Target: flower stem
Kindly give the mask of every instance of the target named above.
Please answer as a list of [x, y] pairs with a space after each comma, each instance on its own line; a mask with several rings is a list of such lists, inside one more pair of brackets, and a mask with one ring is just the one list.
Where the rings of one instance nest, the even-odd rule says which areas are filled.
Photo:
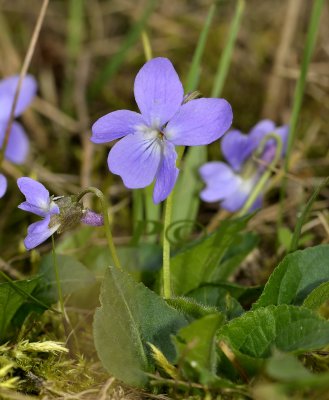
[[66, 318], [66, 315], [64, 306], [62, 290], [59, 273], [57, 258], [55, 248], [55, 244], [54, 235], [52, 235], [52, 249], [53, 263], [55, 274], [56, 281], [57, 287], [58, 295], [61, 311], [63, 318]]
[[149, 37], [145, 30], [143, 31], [142, 32], [142, 41], [145, 57], [147, 62], [153, 58], [153, 54], [151, 45]]
[[119, 260], [113, 240], [108, 213], [108, 207], [106, 199], [103, 193], [98, 189], [93, 187], [89, 187], [77, 195], [77, 201], [81, 200], [84, 195], [88, 193], [92, 193], [96, 195], [99, 199], [101, 205], [104, 221], [104, 225], [109, 248], [115, 267], [122, 271], [122, 267]]
[[[167, 299], [171, 297], [171, 285], [170, 262], [170, 243], [167, 237], [167, 231], [171, 221], [174, 191], [174, 189], [170, 194], [166, 200], [165, 205], [163, 223], [164, 224], [163, 231], [163, 296]], [[178, 167], [182, 158], [185, 148], [184, 146], [180, 146], [177, 150], [178, 155], [177, 158], [177, 165]]]
[[166, 200], [164, 214], [164, 219], [163, 224], [164, 222], [163, 245], [163, 296], [167, 299], [171, 297], [171, 285], [170, 262], [170, 243], [167, 237], [166, 233], [169, 226], [171, 222], [173, 198], [173, 191]]
[[267, 165], [267, 168], [255, 186], [243, 207], [238, 214], [238, 216], [242, 216], [246, 214], [250, 209], [262, 191], [266, 183], [270, 177], [273, 169], [278, 162], [281, 156], [283, 143], [280, 136], [274, 133], [269, 133], [264, 137], [256, 151], [256, 156], [261, 155], [265, 148], [266, 143], [271, 139], [274, 139], [276, 142], [276, 150], [275, 155], [271, 163]]

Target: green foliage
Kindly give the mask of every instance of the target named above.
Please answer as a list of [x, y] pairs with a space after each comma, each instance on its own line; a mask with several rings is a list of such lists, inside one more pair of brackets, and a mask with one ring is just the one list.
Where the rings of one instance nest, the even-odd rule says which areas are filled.
[[[59, 274], [63, 295], [68, 295], [85, 288], [95, 283], [94, 275], [79, 261], [72, 257], [64, 255], [57, 255], [57, 258]], [[52, 255], [51, 253], [42, 258], [39, 268], [39, 273], [41, 277], [41, 281], [35, 294], [41, 300], [49, 304], [53, 304], [57, 302], [58, 298], [58, 293]]]
[[174, 334], [183, 326], [187, 324], [185, 317], [177, 311], [167, 305], [164, 300], [148, 289], [142, 283], [137, 283], [125, 272], [110, 267], [105, 276], [102, 287], [101, 296], [101, 308], [96, 310], [94, 322], [94, 335], [95, 345], [99, 356], [105, 368], [118, 379], [130, 384], [139, 386], [144, 385], [147, 381], [146, 373], [153, 371], [154, 363], [150, 356], [148, 343], [153, 343], [171, 362], [175, 357], [175, 349], [170, 340], [170, 335]]
[[118, 71], [123, 62], [124, 61], [128, 51], [137, 41], [139, 39], [140, 35], [148, 21], [157, 4], [157, 0], [148, 0], [148, 1], [139, 20], [136, 21], [131, 27], [128, 33], [125, 37], [119, 49], [113, 57], [105, 64], [100, 72], [95, 79], [93, 83], [91, 93], [93, 97], [105, 84], [109, 82]]
[[303, 365], [296, 357], [291, 354], [283, 353], [276, 351], [273, 355], [266, 363], [266, 371], [267, 375], [276, 380], [288, 384], [297, 388], [306, 387], [329, 387], [329, 373], [313, 374], [306, 368]]
[[217, 358], [215, 350], [215, 336], [217, 331], [224, 321], [222, 315], [217, 313], [205, 316], [193, 322], [186, 327], [180, 329], [175, 339], [175, 344], [177, 349], [179, 361], [184, 363], [184, 371], [187, 376], [187, 378], [198, 379], [198, 375], [204, 370], [209, 371], [213, 376], [216, 372], [217, 362]]
[[[238, 235], [246, 225], [250, 217], [244, 217], [242, 218], [222, 221], [220, 227], [212, 234], [198, 241], [192, 243], [184, 249], [171, 258], [172, 291], [176, 295], [183, 295], [205, 283], [211, 282], [218, 277], [222, 259], [231, 246], [235, 246], [236, 242], [240, 242], [240, 238]], [[233, 269], [231, 264], [230, 269]]]
[[220, 267], [215, 270], [212, 276], [212, 281], [224, 281], [230, 277], [241, 264], [241, 263], [252, 250], [257, 246], [259, 242], [259, 238], [256, 234], [249, 232], [244, 233], [238, 232], [234, 237], [234, 241], [227, 249], [220, 264]]
[[323, 304], [329, 300], [329, 281], [323, 283], [317, 287], [308, 295], [304, 301], [303, 306], [307, 308], [315, 310], [317, 309]]
[[31, 300], [23, 293], [31, 294], [36, 287], [39, 282], [39, 279], [33, 279], [27, 280], [17, 281], [13, 283], [6, 282], [0, 284], [0, 343], [7, 339], [8, 335], [8, 330], [17, 311], [25, 304]]
[[314, 203], [318, 197], [322, 189], [327, 185], [329, 181], [329, 177], [325, 178], [321, 183], [315, 190], [309, 199], [298, 219], [294, 232], [291, 239], [290, 250], [290, 251], [294, 251], [297, 250], [300, 239], [303, 224], [305, 223], [309, 215], [311, 210]]
[[310, 310], [299, 307], [288, 305], [280, 305], [257, 308], [255, 311], [249, 311], [240, 317], [233, 320], [223, 327], [219, 332], [219, 338], [223, 340], [227, 340], [232, 348], [242, 354], [256, 358], [266, 358], [270, 356], [274, 348], [287, 352], [300, 352], [318, 349], [329, 344], [329, 322], [320, 318]]
[[194, 299], [200, 303], [209, 307], [216, 307], [217, 310], [222, 312], [226, 315], [228, 319], [234, 318], [242, 314], [244, 311], [242, 307], [238, 301], [232, 296], [226, 288], [213, 284], [215, 285], [205, 285], [198, 288], [190, 292], [188, 296]]
[[263, 292], [258, 301], [254, 304], [253, 309], [254, 309], [272, 304], [276, 305], [283, 304], [301, 304], [311, 291], [324, 282], [329, 280], [329, 245], [321, 245], [315, 247], [306, 249], [302, 251], [298, 251], [286, 256], [273, 272], [266, 285]]
[[269, 376], [274, 379], [287, 382], [306, 379], [312, 376], [311, 372], [304, 367], [303, 365], [294, 355], [275, 351], [272, 357], [267, 361], [266, 366], [266, 371]]
[[195, 300], [191, 298], [187, 297], [175, 297], [177, 298], [166, 299], [167, 304], [176, 309], [181, 313], [185, 315], [187, 319], [192, 321], [195, 319], [201, 318], [210, 314], [216, 314], [220, 315], [219, 311], [216, 307], [212, 307], [207, 305], [200, 304]]

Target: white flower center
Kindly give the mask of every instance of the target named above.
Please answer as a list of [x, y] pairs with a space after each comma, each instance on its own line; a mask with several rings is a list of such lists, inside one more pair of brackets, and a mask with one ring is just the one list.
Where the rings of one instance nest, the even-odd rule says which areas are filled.
[[151, 127], [144, 125], [140, 125], [136, 127], [138, 132], [142, 133], [144, 137], [146, 140], [159, 139], [163, 139], [164, 135], [162, 131], [159, 128], [155, 127]]

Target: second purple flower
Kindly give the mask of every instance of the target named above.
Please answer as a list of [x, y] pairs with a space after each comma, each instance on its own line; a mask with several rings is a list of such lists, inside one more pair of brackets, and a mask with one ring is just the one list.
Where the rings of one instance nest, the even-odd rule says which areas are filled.
[[92, 127], [92, 136], [91, 140], [95, 143], [104, 143], [123, 138], [114, 145], [108, 156], [108, 165], [111, 172], [121, 176], [126, 188], [143, 188], [149, 185], [155, 180], [153, 196], [153, 202], [158, 203], [166, 199], [174, 187], [179, 171], [176, 166], [177, 154], [175, 150], [175, 145], [192, 146], [207, 145], [221, 137], [231, 127], [233, 116], [231, 106], [225, 99], [205, 98], [195, 99], [184, 103], [184, 92], [182, 84], [171, 62], [165, 58], [154, 58], [145, 64], [137, 74], [134, 85], [134, 93], [136, 101], [141, 113], [125, 110], [114, 111], [100, 118]]

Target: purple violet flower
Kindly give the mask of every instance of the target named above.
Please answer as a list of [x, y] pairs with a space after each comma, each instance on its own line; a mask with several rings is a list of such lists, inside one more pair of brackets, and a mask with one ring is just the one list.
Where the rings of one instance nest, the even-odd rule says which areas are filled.
[[207, 98], [194, 99], [184, 103], [184, 92], [182, 84], [171, 62], [165, 58], [154, 58], [146, 63], [140, 70], [135, 78], [134, 89], [135, 99], [141, 113], [125, 110], [114, 111], [102, 117], [93, 124], [91, 140], [95, 143], [104, 143], [123, 138], [111, 148], [108, 158], [108, 165], [111, 172], [121, 176], [126, 187], [131, 189], [147, 187], [155, 180], [153, 195], [154, 204], [165, 200], [174, 187], [179, 171], [176, 165], [177, 154], [175, 150], [175, 145], [190, 146], [206, 145], [218, 139], [230, 128], [233, 116], [230, 104], [225, 99]]
[[[259, 164], [250, 157], [257, 148], [262, 140], [267, 134], [272, 133], [278, 134], [281, 138], [283, 145], [282, 157], [286, 148], [289, 130], [288, 126], [275, 127], [275, 124], [269, 120], [262, 120], [252, 128], [248, 135], [246, 135], [237, 130], [232, 130], [225, 135], [221, 142], [222, 153], [228, 164], [224, 162], [209, 162], [203, 165], [199, 170], [200, 174], [206, 185], [206, 186], [200, 194], [201, 199], [206, 202], [213, 202], [220, 201], [221, 207], [229, 211], [234, 212], [240, 209], [244, 205], [265, 169], [266, 165]], [[267, 143], [260, 159], [267, 164], [273, 160], [276, 150], [276, 143], [274, 139], [270, 139]], [[262, 194], [256, 200], [250, 211], [260, 207], [262, 202]]]
[[[11, 76], [0, 81], [0, 148], [2, 147], [6, 130], [9, 120], [11, 109], [14, 99], [15, 93], [19, 80], [19, 76]], [[26, 159], [29, 149], [29, 141], [24, 129], [20, 123], [14, 121], [12, 126], [8, 143], [5, 154], [5, 158], [16, 164], [22, 164]], [[35, 96], [37, 89], [37, 85], [35, 80], [31, 75], [27, 75], [23, 81], [15, 110], [15, 118], [21, 115], [29, 105]], [[7, 179], [1, 174], [0, 183], [0, 198], [5, 194], [7, 187]]]
[[29, 250], [37, 246], [46, 240], [59, 229], [61, 223], [57, 222], [51, 225], [51, 218], [52, 216], [60, 213], [59, 208], [49, 195], [48, 190], [40, 183], [28, 177], [22, 177], [17, 180], [18, 187], [25, 196], [26, 197], [26, 201], [20, 204], [18, 208], [35, 214], [44, 218], [43, 219], [30, 225], [28, 228], [28, 234], [24, 241], [25, 247]]

